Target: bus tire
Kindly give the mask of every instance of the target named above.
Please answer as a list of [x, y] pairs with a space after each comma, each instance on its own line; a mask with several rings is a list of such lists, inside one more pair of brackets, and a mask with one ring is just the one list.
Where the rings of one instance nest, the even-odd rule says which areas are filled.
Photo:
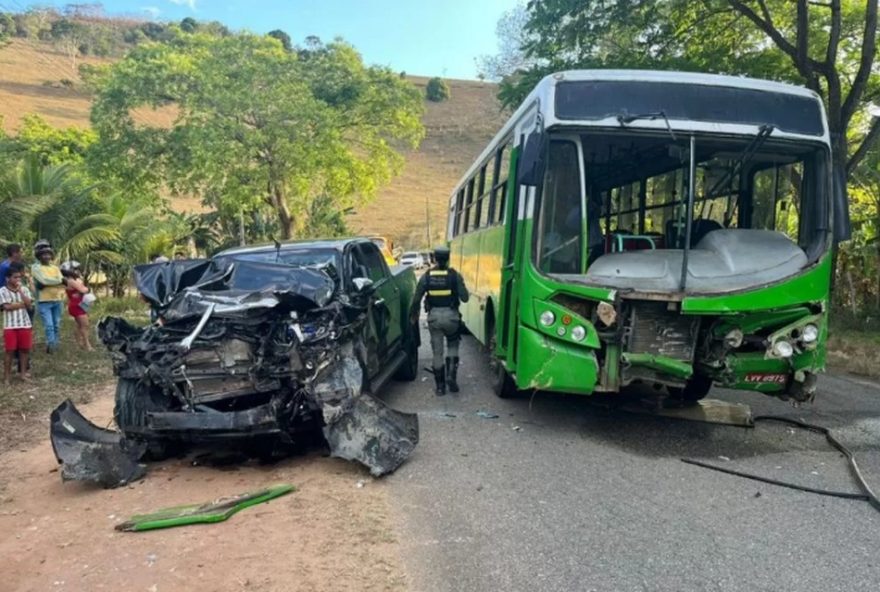
[[512, 398], [518, 395], [519, 391], [512, 376], [508, 373], [504, 366], [497, 358], [493, 364], [495, 368], [492, 377], [492, 389], [496, 396], [503, 399]]
[[703, 375], [694, 374], [684, 387], [667, 387], [667, 391], [673, 398], [689, 404], [695, 404], [707, 396], [712, 387], [712, 379]]
[[495, 356], [496, 342], [494, 323], [494, 319], [490, 317], [486, 325], [488, 338], [486, 352], [489, 362], [492, 389], [496, 396], [503, 399], [515, 397], [519, 393], [514, 380], [501, 361]]

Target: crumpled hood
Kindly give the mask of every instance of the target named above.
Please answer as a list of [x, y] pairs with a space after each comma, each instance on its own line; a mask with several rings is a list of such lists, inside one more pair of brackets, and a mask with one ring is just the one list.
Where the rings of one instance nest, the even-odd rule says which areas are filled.
[[283, 264], [235, 260], [220, 267], [212, 260], [189, 260], [136, 266], [135, 280], [138, 290], [152, 305], [160, 310], [164, 319], [171, 322], [201, 315], [209, 306], [214, 305], [214, 315], [239, 315], [253, 309], [273, 308], [282, 303], [291, 309], [304, 310], [326, 306], [332, 299], [337, 286], [330, 275], [322, 269], [293, 267]]

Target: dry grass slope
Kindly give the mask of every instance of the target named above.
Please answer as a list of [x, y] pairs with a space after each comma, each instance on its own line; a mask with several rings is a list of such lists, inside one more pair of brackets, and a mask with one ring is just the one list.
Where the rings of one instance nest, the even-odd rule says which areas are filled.
[[[501, 126], [505, 118], [495, 97], [496, 87], [489, 83], [451, 80], [451, 100], [441, 103], [426, 102], [425, 123], [427, 135], [419, 149], [406, 153], [406, 162], [402, 173], [373, 200], [350, 217], [350, 227], [358, 234], [379, 234], [389, 236], [403, 247], [427, 246], [426, 211], [430, 217], [432, 244], [444, 236], [448, 199], [456, 182]], [[88, 126], [90, 100], [70, 59], [63, 53], [47, 45], [16, 40], [0, 50], [0, 116], [7, 131], [15, 131], [26, 114], [37, 113], [54, 126]], [[170, 113], [143, 113], [143, 120], [160, 124], [170, 121]], [[195, 200], [179, 199], [174, 202], [177, 210], [188, 211], [201, 209]], [[424, 91], [428, 78], [410, 77], [411, 81]], [[88, 58], [77, 62], [102, 63], [100, 59]], [[62, 86], [61, 80], [71, 80], [73, 87]]]

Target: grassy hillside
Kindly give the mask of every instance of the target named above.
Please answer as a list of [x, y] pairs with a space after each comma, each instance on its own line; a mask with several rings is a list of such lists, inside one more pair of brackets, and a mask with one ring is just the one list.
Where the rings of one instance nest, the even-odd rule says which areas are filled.
[[[383, 190], [373, 202], [361, 208], [350, 219], [350, 227], [358, 234], [380, 234], [389, 236], [403, 247], [426, 247], [426, 209], [430, 216], [433, 243], [444, 235], [448, 199], [456, 182], [504, 122], [504, 117], [495, 98], [495, 86], [489, 83], [451, 80], [451, 100], [441, 103], [426, 102], [425, 124], [427, 135], [419, 150], [408, 153], [402, 174]], [[82, 88], [73, 63], [68, 56], [48, 45], [16, 40], [0, 50], [0, 116], [7, 131], [15, 131], [24, 115], [37, 112], [55, 126], [88, 126], [90, 98]], [[176, 200], [176, 209], [192, 211], [200, 208], [196, 200]], [[143, 117], [157, 124], [169, 120], [167, 114], [151, 113]], [[410, 77], [413, 83], [423, 90], [428, 78]], [[100, 63], [102, 59], [86, 58], [76, 62]]]

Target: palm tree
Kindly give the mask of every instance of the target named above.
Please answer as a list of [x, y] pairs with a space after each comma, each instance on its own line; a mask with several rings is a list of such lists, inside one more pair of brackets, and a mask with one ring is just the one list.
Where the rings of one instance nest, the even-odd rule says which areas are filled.
[[166, 223], [156, 218], [155, 210], [148, 205], [127, 201], [117, 194], [97, 200], [98, 210], [78, 221], [71, 229], [70, 235], [59, 250], [68, 256], [102, 268], [105, 272], [114, 296], [123, 297], [133, 266], [147, 261], [152, 245], [159, 236], [167, 234]]
[[[72, 218], [68, 216], [48, 215], [63, 202], [65, 211], [72, 215], [71, 207], [75, 204], [82, 205], [89, 201], [89, 189], [79, 186], [74, 182], [73, 171], [69, 165], [43, 166], [37, 157], [29, 156], [0, 179], [0, 206], [5, 214], [0, 221], [0, 236], [7, 240], [24, 239], [29, 229], [42, 238], [53, 239], [59, 230], [63, 232], [64, 228]], [[50, 232], [50, 235], [41, 236], [43, 232]]]

